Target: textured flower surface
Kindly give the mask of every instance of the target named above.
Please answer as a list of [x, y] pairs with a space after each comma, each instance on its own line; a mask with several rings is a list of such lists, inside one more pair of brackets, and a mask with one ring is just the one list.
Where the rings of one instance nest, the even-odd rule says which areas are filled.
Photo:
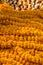
[[4, 3], [5, 2], [12, 6], [14, 9], [18, 11], [19, 10], [23, 11], [26, 10], [33, 9], [31, 10], [38, 9], [42, 9], [43, 7], [43, 0], [0, 0], [0, 3]]
[[5, 3], [6, 4], [2, 4], [0, 7], [0, 65], [43, 65], [43, 9], [39, 10], [34, 10], [20, 11], [15, 11], [12, 7]]

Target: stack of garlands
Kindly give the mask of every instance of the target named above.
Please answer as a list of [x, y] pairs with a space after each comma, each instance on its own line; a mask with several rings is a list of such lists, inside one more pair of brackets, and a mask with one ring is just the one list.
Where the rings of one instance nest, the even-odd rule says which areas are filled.
[[14, 11], [14, 9], [10, 6], [7, 4], [2, 4], [0, 7], [0, 65], [43, 65], [43, 10], [34, 10], [32, 11], [33, 10], [26, 11], [22, 11], [24, 12], [20, 11]]

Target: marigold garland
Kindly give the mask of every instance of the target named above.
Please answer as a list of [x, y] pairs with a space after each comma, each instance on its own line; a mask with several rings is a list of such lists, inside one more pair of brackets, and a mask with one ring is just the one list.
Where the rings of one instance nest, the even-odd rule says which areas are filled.
[[[7, 7], [7, 5], [3, 5], [5, 6], [2, 8], [0, 8], [0, 65], [43, 65], [43, 10], [33, 10], [32, 12], [32, 10], [21, 12], [20, 10], [19, 12], [15, 11], [12, 9], [11, 10], [9, 5], [7, 10], [6, 6]], [[2, 5], [0, 6], [1, 7], [2, 7]]]

